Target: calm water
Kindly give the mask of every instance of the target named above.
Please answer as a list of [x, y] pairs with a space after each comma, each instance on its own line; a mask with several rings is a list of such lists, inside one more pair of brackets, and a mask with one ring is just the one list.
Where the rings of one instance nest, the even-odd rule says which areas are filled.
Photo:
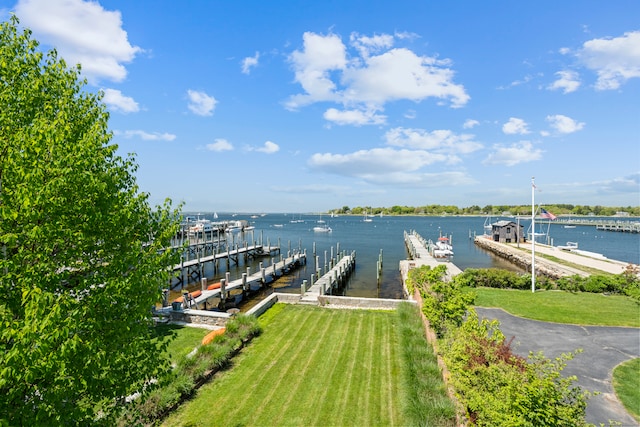
[[[473, 236], [483, 234], [484, 217], [375, 217], [372, 222], [364, 222], [362, 217], [355, 216], [321, 217], [333, 229], [332, 233], [317, 233], [312, 230], [320, 218], [316, 215], [270, 214], [257, 218], [251, 218], [247, 215], [219, 215], [218, 220], [239, 219], [247, 220], [254, 226], [253, 239], [280, 245], [285, 256], [288, 250], [306, 249], [309, 261], [306, 267], [300, 269], [293, 275], [279, 279], [274, 286], [281, 292], [299, 292], [303, 280], [309, 280], [315, 268], [312, 256], [314, 245], [321, 268], [326, 257], [330, 259], [332, 248], [335, 255], [339, 246], [340, 250], [355, 251], [357, 256], [356, 269], [345, 290], [345, 296], [400, 298], [402, 294], [399, 271], [399, 261], [407, 258], [403, 237], [403, 231], [415, 230], [425, 238], [435, 240], [442, 234], [452, 237], [455, 255], [452, 262], [462, 269], [498, 267], [518, 271], [516, 267], [477, 247], [473, 242]], [[611, 259], [640, 264], [640, 234], [599, 231], [593, 226], [578, 226], [573, 229], [566, 229], [561, 225], [551, 224], [548, 235], [553, 241], [553, 245], [564, 245], [567, 241], [578, 242], [580, 249], [600, 253]], [[246, 265], [242, 261], [239, 266], [232, 265], [229, 269], [232, 280], [242, 275], [248, 265], [254, 272], [258, 264], [258, 260], [249, 260]], [[226, 267], [222, 262], [222, 268], [215, 272], [210, 268], [204, 272], [211, 281], [225, 275]], [[383, 257], [383, 268], [379, 284], [376, 277], [376, 265], [381, 250]], [[521, 220], [525, 232], [531, 221]], [[212, 215], [204, 215], [209, 219], [213, 219]], [[245, 237], [251, 240], [251, 232]], [[301, 219], [305, 222], [290, 222]], [[548, 231], [545, 223], [544, 232]]]

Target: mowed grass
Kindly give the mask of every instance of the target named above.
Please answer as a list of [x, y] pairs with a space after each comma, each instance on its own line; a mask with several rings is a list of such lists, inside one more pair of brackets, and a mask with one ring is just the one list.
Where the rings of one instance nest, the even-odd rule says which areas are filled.
[[629, 413], [640, 423], [640, 358], [635, 358], [621, 364], [616, 367], [613, 372], [613, 384], [616, 394]]
[[514, 315], [537, 320], [560, 323], [587, 325], [640, 327], [640, 305], [630, 298], [622, 295], [608, 295], [581, 292], [573, 293], [562, 291], [537, 291], [533, 293], [529, 290], [516, 290], [485, 288], [475, 288], [471, 290], [477, 294], [475, 305], [485, 307], [499, 307]]
[[202, 339], [211, 331], [203, 328], [192, 327], [170, 324], [163, 324], [155, 326], [155, 334], [160, 338], [167, 337], [173, 335], [174, 337], [169, 343], [166, 351], [169, 354], [172, 361], [178, 360], [189, 353], [200, 344]]
[[212, 381], [201, 388], [196, 396], [168, 418], [163, 425], [170, 426], [393, 426], [406, 425], [402, 412], [402, 358], [397, 329], [398, 316], [393, 312], [381, 312], [357, 310], [333, 310], [314, 307], [276, 304], [261, 320], [265, 331], [258, 337], [233, 360], [233, 367], [216, 375]]

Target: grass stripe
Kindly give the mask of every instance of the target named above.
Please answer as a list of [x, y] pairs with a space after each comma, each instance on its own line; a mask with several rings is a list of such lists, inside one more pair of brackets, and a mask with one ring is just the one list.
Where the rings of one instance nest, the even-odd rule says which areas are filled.
[[273, 315], [265, 314], [264, 333], [255, 339], [235, 360], [231, 369], [216, 376], [213, 381], [202, 388], [198, 395], [165, 421], [165, 426], [263, 426], [268, 425], [291, 426], [399, 426], [412, 425], [414, 421], [404, 416], [402, 399], [408, 386], [402, 383], [402, 374], [406, 368], [400, 342], [400, 321], [395, 313], [357, 310], [337, 310], [277, 304]]

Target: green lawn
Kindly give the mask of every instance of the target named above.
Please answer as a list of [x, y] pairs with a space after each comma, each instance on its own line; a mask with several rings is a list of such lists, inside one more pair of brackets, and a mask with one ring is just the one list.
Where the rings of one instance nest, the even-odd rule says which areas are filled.
[[176, 361], [185, 356], [201, 343], [202, 338], [211, 331], [207, 329], [170, 324], [156, 325], [155, 333], [160, 337], [166, 337], [171, 335], [175, 335], [175, 338], [171, 340], [168, 346], [167, 351], [172, 361]]
[[623, 363], [615, 368], [613, 372], [613, 384], [616, 394], [630, 414], [640, 423], [640, 358], [635, 358]]
[[403, 414], [407, 395], [403, 380], [403, 365], [398, 328], [398, 315], [394, 312], [325, 309], [316, 307], [277, 304], [259, 319], [265, 331], [234, 359], [232, 368], [217, 374], [211, 382], [201, 388], [195, 397], [166, 419], [163, 426], [263, 426], [267, 425], [290, 426], [403, 426], [408, 424]]
[[471, 290], [477, 293], [475, 305], [485, 307], [500, 307], [511, 314], [537, 320], [561, 323], [588, 325], [640, 327], [640, 305], [628, 297], [619, 295], [606, 296], [601, 294], [587, 293], [573, 293], [562, 291], [538, 291], [510, 290], [487, 288], [475, 288]]

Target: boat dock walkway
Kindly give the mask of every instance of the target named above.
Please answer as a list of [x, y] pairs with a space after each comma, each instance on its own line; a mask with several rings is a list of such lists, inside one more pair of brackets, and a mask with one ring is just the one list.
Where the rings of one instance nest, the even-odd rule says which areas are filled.
[[342, 255], [338, 262], [333, 265], [331, 269], [323, 275], [314, 281], [314, 277], [320, 276], [320, 269], [316, 275], [312, 275], [311, 280], [311, 285], [307, 288], [305, 280], [301, 286], [301, 291], [302, 297], [300, 303], [318, 304], [318, 297], [332, 292], [332, 289], [339, 287], [345, 282], [355, 267], [356, 259], [356, 254], [353, 250], [351, 253]]
[[[211, 304], [210, 300], [214, 298], [219, 298], [222, 305], [223, 305], [231, 290], [240, 289], [244, 292], [251, 290], [251, 285], [257, 285], [262, 286], [271, 282], [295, 268], [306, 263], [306, 251], [286, 257], [280, 256], [280, 261], [274, 262], [265, 268], [261, 262], [257, 272], [250, 274], [250, 267], [247, 268], [247, 272], [242, 274], [241, 278], [231, 281], [229, 273], [226, 273], [226, 278], [215, 284], [208, 286], [206, 279], [202, 279], [202, 290], [189, 293], [185, 292], [180, 302], [183, 308], [189, 308], [204, 309], [211, 308]], [[173, 309], [178, 309], [181, 307], [177, 306]]]
[[597, 230], [619, 232], [640, 233], [640, 221], [635, 221], [631, 219], [625, 220], [602, 219], [574, 218], [558, 218], [552, 222], [555, 224], [561, 224], [568, 228], [568, 227], [581, 226], [595, 226]]
[[411, 256], [411, 260], [405, 260], [400, 262], [400, 267], [403, 283], [405, 282], [408, 275], [409, 270], [423, 266], [428, 265], [434, 268], [440, 265], [445, 265], [448, 269], [444, 280], [449, 280], [456, 275], [462, 273], [462, 270], [454, 264], [447, 258], [434, 258], [431, 254], [431, 243], [423, 238], [415, 231], [405, 232], [404, 237], [405, 244]]
[[213, 262], [215, 268], [220, 260], [226, 260], [228, 263], [232, 261], [237, 264], [240, 256], [248, 257], [265, 256], [269, 256], [280, 251], [280, 247], [267, 245], [257, 244], [249, 245], [246, 241], [243, 246], [235, 245], [234, 250], [227, 246], [226, 250], [218, 251], [215, 247], [211, 255], [201, 255], [201, 251], [197, 253], [195, 258], [184, 260], [172, 267], [172, 271], [180, 271], [180, 274], [174, 277], [178, 282], [171, 285], [173, 287], [182, 284], [183, 286], [191, 280], [197, 280], [204, 276], [202, 271], [206, 262]]

